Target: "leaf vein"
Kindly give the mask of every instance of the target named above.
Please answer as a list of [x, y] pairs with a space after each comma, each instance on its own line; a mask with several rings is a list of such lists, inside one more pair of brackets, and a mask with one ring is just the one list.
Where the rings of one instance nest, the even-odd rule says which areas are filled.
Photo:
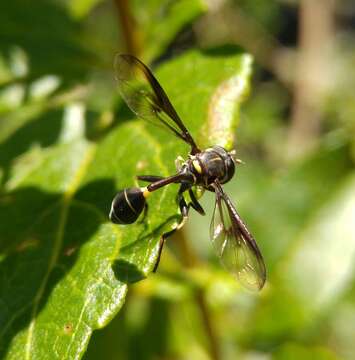
[[25, 359], [28, 360], [30, 359], [36, 320], [38, 309], [50, 275], [57, 261], [63, 241], [65, 229], [71, 197], [73, 196], [93, 157], [95, 148], [94, 146], [90, 146], [78, 170], [69, 184], [67, 190], [64, 194], [64, 200], [59, 219], [57, 234], [54, 242], [52, 255], [48, 264], [48, 267], [41, 284], [34, 299], [34, 301], [28, 333], [25, 346]]

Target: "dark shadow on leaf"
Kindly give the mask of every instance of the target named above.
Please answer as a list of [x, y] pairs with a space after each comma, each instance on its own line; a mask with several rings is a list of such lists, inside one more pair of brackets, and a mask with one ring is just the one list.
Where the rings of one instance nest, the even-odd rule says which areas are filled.
[[116, 278], [122, 282], [129, 284], [137, 282], [145, 278], [146, 277], [144, 273], [134, 264], [124, 259], [117, 259], [113, 265], [113, 268]]
[[134, 119], [138, 117], [133, 113], [122, 99], [120, 96], [117, 99], [117, 103], [115, 107], [116, 111], [114, 116], [115, 120], [113, 126], [120, 125], [128, 121], [134, 120]]
[[[63, 198], [63, 194], [46, 192], [36, 187], [24, 187], [0, 196], [0, 247], [3, 258], [0, 263], [0, 358], [4, 357], [14, 337], [29, 326], [35, 302], [43, 286], [45, 286], [37, 306], [36, 319], [54, 292], [60, 288], [62, 280], [68, 276], [74, 266], [83, 259], [79, 256], [85, 244], [92, 241], [107, 241], [108, 246], [112, 246], [113, 238], [97, 238], [98, 231], [104, 231], [105, 227], [99, 227], [108, 221], [108, 211], [112, 198], [116, 191], [113, 180], [105, 178], [85, 184], [68, 204]], [[152, 231], [145, 226], [137, 240], [123, 247], [119, 257], [113, 266], [114, 273], [121, 282], [129, 284], [143, 279], [146, 275], [140, 267], [140, 259], [147, 261], [147, 242], [157, 241], [158, 238], [172, 220], [176, 220], [178, 216], [174, 216]], [[85, 258], [85, 266], [91, 268], [97, 264], [97, 256], [104, 256], [106, 247], [102, 246], [92, 258]], [[134, 253], [136, 263], [129, 262], [126, 257], [129, 252]]]
[[105, 216], [108, 222], [108, 217], [112, 201], [117, 192], [116, 187], [115, 189], [114, 181], [110, 179], [102, 178], [89, 183], [79, 189], [75, 196], [75, 199], [81, 201], [92, 204], [95, 204], [95, 207], [99, 209]]
[[[2, 257], [0, 264], [0, 358], [4, 357], [13, 337], [29, 325], [35, 300], [41, 289], [45, 276], [48, 276], [44, 291], [38, 304], [36, 318], [47, 302], [57, 284], [63, 279], [76, 263], [82, 246], [89, 241], [93, 240], [101, 224], [108, 221], [108, 216], [90, 200], [89, 196], [84, 197], [80, 200], [72, 199], [66, 211], [67, 203], [63, 198], [63, 194], [45, 192], [35, 187], [25, 187], [0, 196], [0, 246]], [[90, 189], [102, 189], [103, 186], [114, 190], [113, 180], [103, 179], [97, 182], [88, 183], [82, 190], [82, 194], [87, 194]], [[55, 253], [55, 263], [51, 265]], [[64, 225], [62, 234], [59, 228]], [[109, 202], [112, 200], [104, 198]]]
[[100, 114], [89, 113], [87, 119], [87, 124], [86, 137], [90, 140], [96, 141], [101, 139], [109, 133], [116, 127], [121, 125], [129, 121], [136, 119], [137, 117], [128, 107], [124, 102], [119, 94], [117, 94], [116, 100], [113, 106], [113, 119], [111, 123], [106, 126], [102, 126], [98, 120]]
[[[148, 242], [152, 239], [158, 239], [166, 231], [166, 227], [170, 224], [179, 220], [180, 220], [180, 216], [175, 215], [170, 217], [162, 224], [151, 231], [149, 231], [146, 225], [143, 230], [136, 240], [128, 244], [121, 247], [119, 259], [116, 260], [113, 265], [113, 270], [117, 279], [123, 282], [128, 284], [136, 282], [145, 278], [147, 274], [142, 270], [137, 267], [136, 263], [140, 263], [138, 259], [140, 254], [142, 257], [142, 261], [146, 256], [145, 250]], [[125, 256], [127, 254], [131, 254], [134, 253], [138, 255], [135, 258], [135, 263], [130, 262]]]
[[123, 102], [121, 98], [120, 101], [117, 101], [118, 105], [114, 105], [112, 117], [106, 124], [102, 117], [106, 114], [95, 111], [89, 110], [86, 112], [85, 137], [89, 140], [93, 141], [97, 141], [103, 138], [115, 127], [123, 124], [124, 122], [133, 120], [135, 117], [134, 113]]
[[[4, 172], [2, 182], [5, 183], [9, 176], [10, 167], [19, 156], [23, 154], [31, 148], [31, 146], [39, 146], [42, 148], [48, 147], [57, 141], [62, 124], [63, 110], [54, 110], [45, 113], [35, 118], [30, 120], [18, 129], [2, 143], [0, 143], [0, 168], [2, 168]], [[10, 119], [4, 119], [4, 121], [17, 121], [12, 118]], [[29, 157], [28, 162], [32, 161]]]
[[29, 238], [26, 234], [40, 220], [45, 211], [49, 211], [50, 207], [59, 202], [60, 198], [60, 194], [52, 194], [46, 193], [34, 187], [27, 187], [4, 194], [0, 196], [0, 250], [2, 254], [7, 254], [16, 251], [16, 249], [26, 249], [26, 244], [25, 243], [21, 245], [22, 242]]
[[137, 117], [128, 107], [123, 101], [121, 97], [119, 96], [117, 100], [116, 104], [114, 108], [115, 109], [114, 114], [114, 120], [111, 125], [111, 126], [106, 129], [105, 130], [101, 135], [105, 135], [113, 129], [118, 126], [120, 126], [125, 123], [136, 119]]
[[105, 129], [106, 131], [106, 127], [101, 125], [100, 122], [100, 116], [101, 116], [100, 112], [87, 109], [85, 115], [85, 137], [90, 140], [95, 141], [95, 140], [100, 138], [101, 134]]
[[187, 51], [197, 45], [198, 40], [197, 39], [195, 31], [193, 29], [192, 22], [184, 26], [176, 35], [172, 42], [168, 44], [167, 48], [165, 49], [163, 53], [158, 56], [150, 65], [153, 70], [161, 64], [171, 59], [180, 55], [184, 52]]
[[[137, 247], [141, 244], [145, 244], [150, 239], [154, 237], [156, 237], [163, 233], [163, 229], [167, 227], [169, 223], [174, 223], [172, 222], [180, 221], [181, 217], [178, 215], [174, 215], [169, 217], [166, 221], [152, 231], [147, 231], [148, 228], [145, 224], [145, 228], [137, 238], [138, 239], [128, 244], [121, 247], [121, 254], [123, 254], [128, 251], [129, 252], [133, 247]], [[172, 229], [170, 229], [166, 231], [170, 231]]]

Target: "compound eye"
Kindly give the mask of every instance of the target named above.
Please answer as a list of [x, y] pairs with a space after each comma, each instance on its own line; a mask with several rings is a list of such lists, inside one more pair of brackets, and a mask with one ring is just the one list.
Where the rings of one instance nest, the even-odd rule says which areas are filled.
[[228, 158], [224, 160], [225, 170], [225, 175], [221, 181], [222, 185], [223, 184], [227, 182], [233, 178], [235, 171], [235, 164], [231, 156], [228, 157]]
[[146, 201], [144, 194], [141, 188], [136, 187], [134, 188], [128, 188], [121, 191], [114, 198], [111, 206], [111, 210], [109, 216], [111, 221], [116, 224], [129, 224], [134, 223], [142, 212], [144, 208]]

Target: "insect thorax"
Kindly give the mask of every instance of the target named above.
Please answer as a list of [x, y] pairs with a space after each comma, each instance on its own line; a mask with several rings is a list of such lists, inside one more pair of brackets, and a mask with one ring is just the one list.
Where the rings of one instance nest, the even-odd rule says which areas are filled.
[[198, 184], [207, 186], [212, 184], [217, 178], [222, 185], [227, 182], [233, 177], [235, 170], [235, 165], [231, 154], [226, 151], [223, 147], [217, 146], [212, 147], [214, 148], [209, 148], [201, 152], [190, 158], [190, 169], [194, 174], [196, 178], [196, 183]]

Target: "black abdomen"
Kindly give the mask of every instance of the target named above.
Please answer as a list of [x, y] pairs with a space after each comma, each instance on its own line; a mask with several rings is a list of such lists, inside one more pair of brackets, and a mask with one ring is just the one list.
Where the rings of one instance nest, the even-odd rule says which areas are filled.
[[111, 207], [111, 210], [109, 215], [110, 219], [113, 223], [120, 224], [129, 224], [134, 223], [142, 212], [144, 208], [146, 202], [144, 197], [143, 192], [140, 188], [127, 188], [117, 194], [113, 200]]

